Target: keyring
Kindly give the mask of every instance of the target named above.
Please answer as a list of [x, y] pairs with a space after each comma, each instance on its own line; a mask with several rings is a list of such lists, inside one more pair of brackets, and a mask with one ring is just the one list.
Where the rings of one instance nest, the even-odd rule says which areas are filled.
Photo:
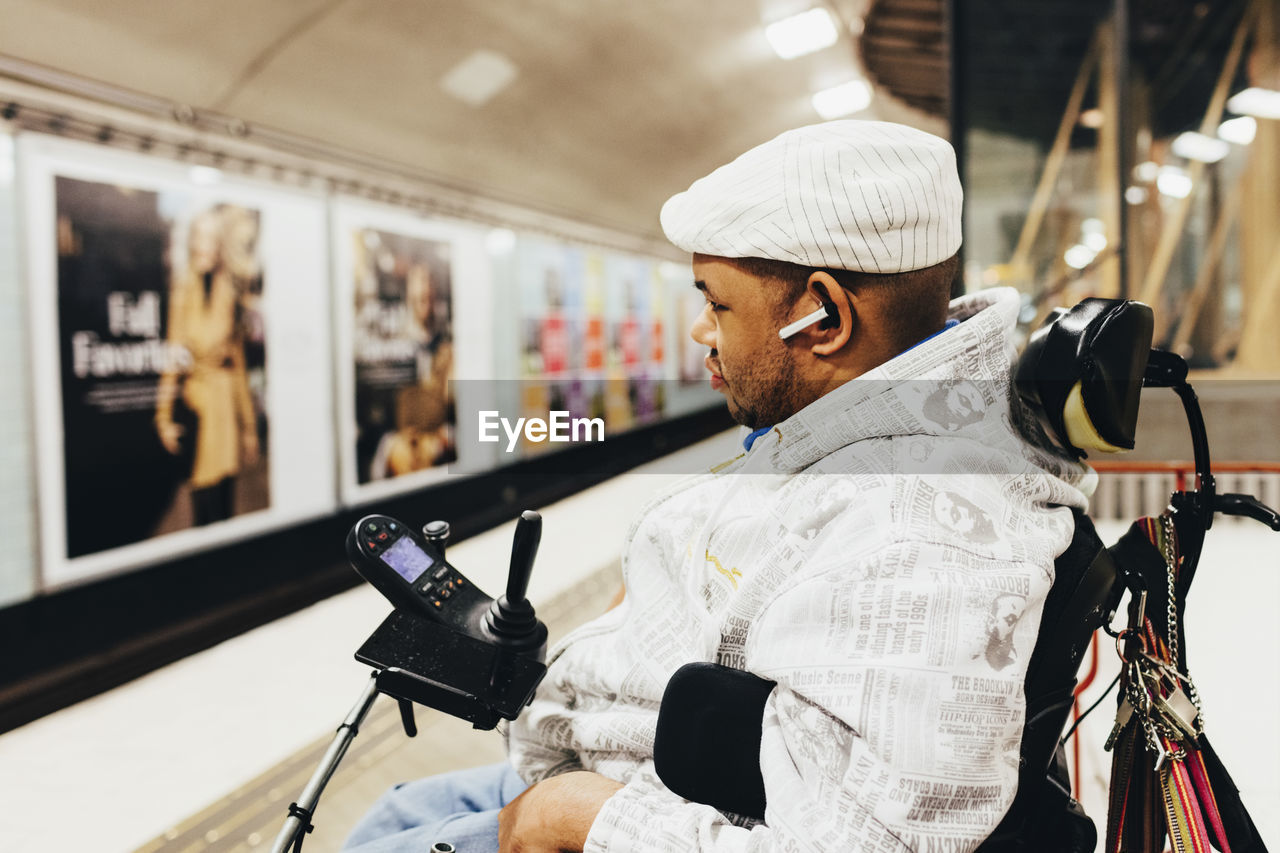
[[1115, 645], [1118, 657], [1126, 664], [1132, 662], [1125, 654], [1122, 650], [1122, 642], [1126, 639], [1127, 635], [1135, 635], [1139, 641], [1141, 646], [1141, 653], [1145, 655], [1148, 651], [1145, 637], [1143, 633], [1132, 628], [1125, 628], [1115, 635]]

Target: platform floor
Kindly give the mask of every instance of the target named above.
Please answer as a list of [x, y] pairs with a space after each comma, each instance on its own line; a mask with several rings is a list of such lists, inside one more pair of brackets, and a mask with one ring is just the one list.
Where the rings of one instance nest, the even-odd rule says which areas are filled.
[[[210, 649], [110, 692], [0, 736], [0, 850], [40, 853], [184, 853], [268, 850], [284, 820], [287, 804], [296, 798], [367, 681], [368, 671], [351, 654], [389, 611], [384, 599], [364, 585]], [[1280, 536], [1254, 523], [1220, 522], [1211, 532], [1188, 610], [1189, 663], [1205, 703], [1208, 730], [1270, 848], [1280, 849], [1280, 666]], [[618, 588], [618, 546], [637, 509], [656, 491], [702, 462], [713, 463], [736, 453], [736, 433], [730, 432], [544, 509], [544, 537], [529, 594], [555, 637], [601, 612]], [[395, 702], [380, 697], [320, 803], [315, 830], [303, 847], [310, 853], [335, 852], [354, 822], [383, 790], [397, 782], [502, 758], [501, 736], [431, 711], [418, 709], [418, 738], [404, 738]], [[502, 588], [514, 525], [509, 524], [451, 547], [449, 559], [487, 591]], [[1082, 727], [1082, 782], [1085, 807], [1101, 824], [1110, 758], [1100, 746], [1112, 724], [1108, 700]], [[1085, 698], [1091, 700], [1118, 670], [1113, 650], [1102, 647], [1097, 681]], [[1098, 524], [1104, 540], [1113, 541], [1126, 525]]]
[[[411, 740], [405, 736], [397, 704], [385, 696], [379, 696], [321, 799], [314, 830], [304, 842], [305, 853], [336, 853], [349, 831], [379, 795], [395, 784], [441, 772], [501, 761], [505, 755], [501, 736], [497, 731], [480, 731], [455, 718], [421, 707], [414, 709], [419, 734]], [[268, 849], [280, 830], [287, 805], [299, 795], [333, 739], [329, 733], [200, 812], [185, 819], [139, 848], [137, 853], [225, 853]], [[615, 563], [600, 570], [560, 596], [540, 614], [550, 630], [551, 641], [604, 610], [620, 588], [620, 567]], [[343, 709], [336, 707], [334, 725], [342, 721]]]

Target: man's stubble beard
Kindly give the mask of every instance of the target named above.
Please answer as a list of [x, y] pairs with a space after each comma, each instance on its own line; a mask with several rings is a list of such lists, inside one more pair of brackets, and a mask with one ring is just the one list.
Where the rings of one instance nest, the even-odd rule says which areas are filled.
[[734, 421], [753, 430], [779, 423], [804, 407], [808, 402], [797, 378], [797, 365], [785, 348], [770, 352], [747, 369], [735, 371], [733, 375], [725, 379], [730, 394], [728, 402], [729, 412]]

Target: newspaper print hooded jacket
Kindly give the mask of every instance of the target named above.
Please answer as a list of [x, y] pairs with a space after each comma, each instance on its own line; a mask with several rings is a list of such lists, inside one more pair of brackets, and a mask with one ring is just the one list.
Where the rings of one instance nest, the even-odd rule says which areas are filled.
[[[622, 562], [627, 595], [621, 605], [574, 632], [551, 651], [549, 671], [531, 706], [509, 729], [509, 754], [519, 774], [531, 782], [575, 769], [589, 769], [626, 784], [604, 804], [592, 827], [586, 851], [874, 851], [971, 849], [995, 827], [1014, 798], [1024, 710], [1023, 681], [1054, 567], [1074, 532], [1069, 507], [1083, 507], [1095, 481], [1092, 470], [1028, 444], [1021, 406], [1011, 401], [1010, 372], [1018, 294], [1006, 288], [962, 297], [951, 305], [959, 325], [831, 392], [756, 440], [751, 450], [725, 469], [690, 479], [649, 503], [629, 533]], [[660, 699], [671, 673], [689, 661], [717, 661], [778, 682], [765, 708], [760, 758], [768, 805], [762, 824], [686, 801], [666, 789], [653, 770], [652, 749]]]

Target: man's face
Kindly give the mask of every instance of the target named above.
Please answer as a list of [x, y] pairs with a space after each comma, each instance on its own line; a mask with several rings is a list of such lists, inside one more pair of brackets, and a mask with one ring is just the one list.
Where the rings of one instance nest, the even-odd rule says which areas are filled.
[[779, 298], [783, 286], [751, 276], [723, 258], [695, 254], [693, 261], [694, 285], [705, 294], [706, 304], [689, 331], [693, 340], [711, 350], [705, 362], [712, 374], [711, 385], [725, 395], [731, 416], [739, 423], [753, 429], [778, 423], [803, 407], [803, 400], [797, 380], [798, 368], [791, 350], [778, 336], [778, 329], [785, 324]]

